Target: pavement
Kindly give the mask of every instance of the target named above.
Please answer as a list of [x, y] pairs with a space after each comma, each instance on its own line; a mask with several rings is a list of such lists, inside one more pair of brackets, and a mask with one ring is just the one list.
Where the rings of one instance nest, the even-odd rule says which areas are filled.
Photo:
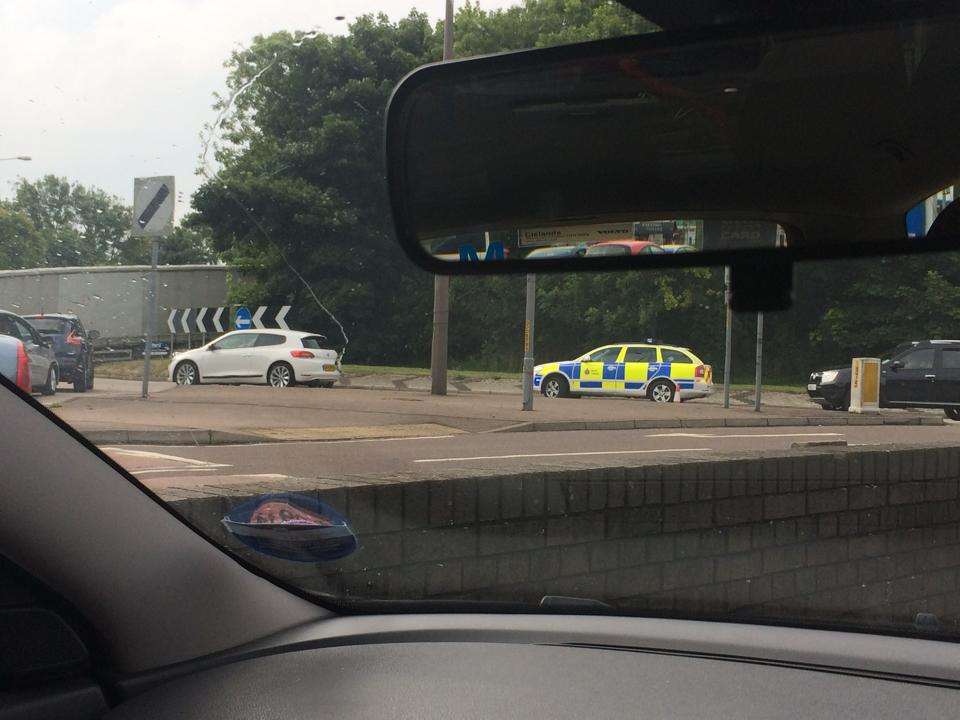
[[443, 397], [408, 390], [382, 389], [293, 387], [280, 390], [263, 386], [228, 386], [212, 385], [180, 387], [167, 383], [152, 383], [150, 399], [140, 399], [140, 385], [137, 381], [98, 380], [96, 391], [80, 394], [64, 392], [40, 401], [97, 443], [180, 443], [203, 444], [255, 442], [312, 441], [430, 436], [457, 433], [482, 433], [614, 430], [656, 428], [753, 427], [866, 425], [943, 424], [943, 414], [897, 411], [862, 416], [824, 410], [809, 402], [798, 406], [796, 396], [789, 396], [790, 404], [775, 404], [784, 393], [772, 394], [758, 413], [751, 406], [735, 405], [728, 409], [712, 399], [659, 405], [643, 399], [583, 397], [550, 400], [537, 395], [532, 413], [521, 410], [519, 394], [459, 392]]

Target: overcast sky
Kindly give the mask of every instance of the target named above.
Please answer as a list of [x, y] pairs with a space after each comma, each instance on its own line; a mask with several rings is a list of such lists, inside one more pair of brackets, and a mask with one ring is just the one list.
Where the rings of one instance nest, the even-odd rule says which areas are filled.
[[[442, 0], [313, 0], [0, 0], [0, 156], [31, 155], [32, 162], [0, 161], [0, 197], [9, 197], [17, 177], [36, 178], [50, 173], [102, 188], [130, 204], [134, 176], [175, 174], [181, 215], [199, 183], [195, 173], [203, 123], [212, 121], [212, 93], [224, 89], [224, 61], [234, 47], [247, 45], [253, 36], [279, 30], [317, 30], [342, 34], [351, 18], [370, 12], [386, 12], [394, 21], [416, 6], [438, 20], [444, 10]], [[516, 4], [519, 0], [480, 0], [481, 8], [490, 9]]]

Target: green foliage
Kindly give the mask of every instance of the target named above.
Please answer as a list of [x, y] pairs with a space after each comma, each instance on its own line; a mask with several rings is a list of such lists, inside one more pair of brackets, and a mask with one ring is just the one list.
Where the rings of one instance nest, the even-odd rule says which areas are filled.
[[76, 266], [106, 264], [124, 241], [129, 226], [130, 210], [116, 198], [97, 188], [90, 188], [53, 175], [47, 175], [34, 182], [22, 179], [16, 184], [13, 204], [28, 216], [36, 229], [44, 238], [46, 251], [41, 265], [53, 267]]
[[[51, 174], [33, 182], [22, 179], [16, 184], [14, 200], [0, 205], [0, 268], [63, 267], [119, 264], [126, 265], [148, 264], [150, 260], [150, 241], [129, 235], [131, 208], [98, 188], [88, 187]], [[207, 226], [196, 224], [189, 215], [161, 245], [159, 264], [213, 263], [216, 259]]]
[[0, 203], [0, 269], [17, 269], [35, 267], [41, 263], [46, 253], [46, 247], [43, 237], [37, 230], [30, 218], [26, 214], [11, 203]]

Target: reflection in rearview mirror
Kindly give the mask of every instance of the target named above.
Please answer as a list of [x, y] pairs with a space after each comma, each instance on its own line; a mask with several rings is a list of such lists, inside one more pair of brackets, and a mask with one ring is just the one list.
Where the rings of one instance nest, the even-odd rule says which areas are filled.
[[564, 225], [530, 228], [513, 231], [491, 231], [453, 236], [422, 242], [423, 249], [434, 258], [450, 262], [517, 260], [546, 260], [645, 255], [655, 255], [784, 247], [788, 246], [788, 235], [783, 227], [775, 223], [760, 221], [683, 219], [596, 224]]

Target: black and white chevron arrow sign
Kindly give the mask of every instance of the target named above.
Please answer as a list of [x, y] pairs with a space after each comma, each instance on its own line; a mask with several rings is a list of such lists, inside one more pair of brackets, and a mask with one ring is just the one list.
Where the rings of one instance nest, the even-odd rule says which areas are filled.
[[[202, 333], [219, 334], [230, 330], [233, 314], [230, 307], [202, 307], [198, 308], [179, 308], [171, 309], [167, 318], [167, 324], [170, 334], [181, 334]], [[253, 326], [258, 329], [276, 328], [290, 330], [285, 318], [292, 307], [284, 304], [284, 306], [258, 306], [252, 314]]]

